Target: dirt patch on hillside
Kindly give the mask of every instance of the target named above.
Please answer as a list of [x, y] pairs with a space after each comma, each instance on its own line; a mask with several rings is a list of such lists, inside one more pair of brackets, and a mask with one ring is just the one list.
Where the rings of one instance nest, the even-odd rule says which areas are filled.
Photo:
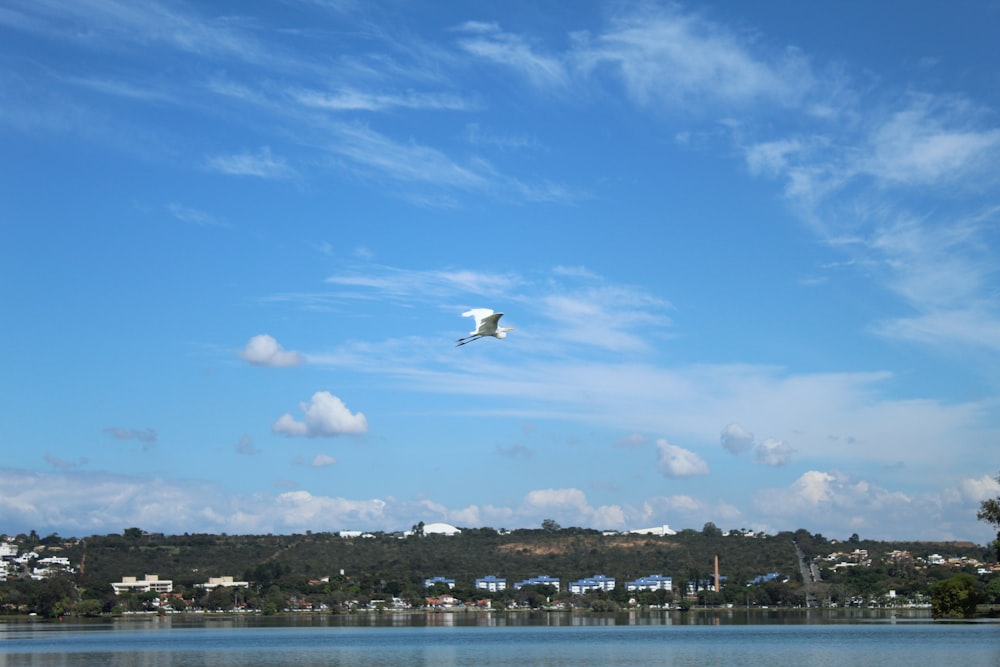
[[677, 545], [661, 539], [651, 539], [642, 537], [622, 536], [595, 536], [593, 537], [580, 537], [561, 539], [550, 539], [537, 543], [515, 542], [499, 545], [498, 550], [505, 553], [516, 552], [525, 552], [535, 555], [559, 555], [581, 550], [637, 549], [647, 547], [674, 549]]

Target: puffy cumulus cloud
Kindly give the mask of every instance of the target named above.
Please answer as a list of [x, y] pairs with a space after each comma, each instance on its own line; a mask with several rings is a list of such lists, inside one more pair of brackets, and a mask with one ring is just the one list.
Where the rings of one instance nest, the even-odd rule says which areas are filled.
[[772, 466], [783, 466], [796, 451], [784, 440], [769, 438], [756, 446], [755, 451], [755, 461], [760, 464]]
[[676, 529], [691, 527], [701, 528], [708, 520], [718, 524], [746, 526], [745, 518], [738, 508], [723, 501], [709, 502], [684, 494], [669, 496], [659, 496], [648, 498], [638, 507], [627, 513], [630, 529], [643, 528], [666, 524]]
[[722, 431], [720, 438], [722, 446], [728, 451], [734, 454], [738, 454], [747, 451], [753, 447], [754, 441], [754, 435], [739, 424], [737, 423], [729, 423]]
[[665, 439], [659, 439], [657, 443], [658, 453], [658, 460], [657, 464], [661, 472], [667, 477], [686, 477], [709, 474], [709, 467], [706, 461], [694, 452], [678, 446], [669, 444]]
[[589, 526], [602, 529], [621, 529], [626, 525], [625, 512], [620, 506], [612, 505], [595, 507], [591, 506], [584, 492], [574, 488], [544, 489], [530, 491], [524, 498], [520, 506], [510, 518], [516, 520], [522, 525], [540, 525], [544, 519], [552, 519], [564, 525]]
[[958, 486], [959, 492], [964, 500], [971, 503], [979, 503], [990, 498], [994, 498], [1000, 496], [1000, 478], [991, 477], [986, 474], [978, 478], [967, 478], [960, 481]]
[[306, 528], [313, 529], [317, 526], [329, 527], [346, 525], [361, 526], [383, 526], [387, 507], [386, 501], [380, 499], [362, 500], [354, 500], [314, 495], [306, 491], [290, 491], [279, 495], [274, 501], [277, 521], [282, 525], [294, 528]]
[[753, 498], [754, 511], [771, 527], [810, 526], [828, 534], [844, 537], [852, 533], [877, 532], [881, 539], [968, 539], [970, 529], [975, 529], [974, 522], [966, 519], [967, 510], [962, 510], [962, 521], [955, 521], [957, 506], [946, 490], [916, 494], [907, 494], [887, 489], [865, 480], [855, 479], [836, 470], [824, 471], [811, 470], [804, 473], [788, 487], [758, 491]]
[[364, 415], [360, 412], [352, 414], [341, 399], [325, 391], [318, 391], [312, 397], [309, 403], [301, 402], [300, 407], [304, 415], [304, 421], [297, 421], [289, 412], [282, 415], [272, 426], [273, 432], [295, 437], [331, 437], [362, 434], [368, 432], [368, 424]]
[[337, 460], [333, 457], [323, 454], [319, 454], [311, 461], [310, 466], [313, 467], [325, 467], [336, 464]]
[[528, 493], [524, 500], [524, 505], [534, 510], [570, 510], [579, 512], [589, 510], [589, 506], [585, 495], [581, 490], [572, 488], [564, 489], [550, 489], [534, 490]]
[[[427, 499], [403, 500], [392, 497], [361, 499], [316, 495], [304, 490], [288, 490], [275, 493], [234, 494], [214, 484], [136, 476], [112, 475], [76, 470], [31, 471], [0, 468], [0, 512], [8, 532], [57, 532], [68, 537], [112, 533], [129, 524], [164, 533], [196, 532], [246, 534], [334, 531], [346, 528], [390, 531], [407, 529], [416, 523], [441, 521], [461, 527], [536, 528], [548, 517], [564, 525], [624, 530], [668, 524], [676, 529], [699, 528], [709, 520], [724, 528], [740, 526], [770, 532], [803, 528], [835, 537], [845, 537], [855, 532], [878, 539], [989, 540], [994, 536], [989, 527], [975, 519], [975, 502], [959, 498], [958, 486], [916, 497], [894, 493], [867, 482], [854, 480], [836, 472], [809, 471], [788, 488], [772, 489], [756, 497], [746, 513], [724, 500], [685, 495], [647, 497], [636, 505], [592, 506], [583, 492], [573, 488], [534, 490], [513, 504], [452, 507]], [[987, 480], [973, 480], [964, 487], [977, 494], [986, 489]]]
[[282, 367], [296, 366], [304, 363], [304, 357], [298, 351], [285, 350], [272, 336], [265, 334], [259, 334], [251, 338], [240, 353], [240, 357], [249, 363], [259, 366]]

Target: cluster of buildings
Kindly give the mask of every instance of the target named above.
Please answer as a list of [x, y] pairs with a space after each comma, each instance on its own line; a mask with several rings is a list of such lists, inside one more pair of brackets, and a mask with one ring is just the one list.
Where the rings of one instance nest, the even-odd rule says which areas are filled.
[[[616, 589], [616, 579], [602, 574], [596, 575], [568, 583], [568, 591], [575, 594], [582, 594], [592, 591], [610, 591]], [[626, 583], [626, 590], [632, 591], [651, 590], [672, 590], [672, 578], [659, 574], [652, 574]], [[508, 587], [507, 579], [492, 575], [488, 575], [474, 580], [474, 589], [489, 592], [505, 591]], [[544, 585], [552, 586], [557, 592], [561, 590], [561, 579], [545, 575], [540, 575], [512, 584], [515, 591], [527, 586]], [[445, 584], [450, 589], [455, 588], [455, 580], [441, 576], [436, 576], [423, 581], [425, 588], [429, 588], [437, 584]]]
[[[939, 566], [956, 568], [971, 567], [976, 568], [977, 574], [988, 574], [996, 571], [1000, 564], [989, 567], [977, 559], [966, 557], [945, 557], [936, 553], [923, 557], [915, 557], [907, 550], [894, 550], [884, 554], [882, 558], [883, 562], [906, 563], [911, 563], [918, 568], [933, 566]], [[833, 552], [820, 559], [825, 562], [829, 568], [835, 571], [855, 567], [869, 567], [873, 565], [873, 559], [869, 554], [868, 550], [859, 548], [849, 552]]]
[[68, 558], [56, 556], [42, 558], [36, 551], [28, 551], [24, 553], [19, 553], [19, 547], [12, 539], [8, 538], [0, 542], [0, 581], [6, 581], [10, 573], [17, 572], [26, 572], [33, 580], [41, 580], [56, 574], [71, 574], [77, 571], [72, 567]]
[[[146, 574], [141, 580], [134, 576], [124, 576], [120, 582], [112, 582], [111, 585], [116, 595], [120, 595], [124, 593], [143, 593], [152, 592], [160, 594], [170, 593], [173, 589], [173, 581], [168, 579], [161, 579], [155, 574]], [[221, 577], [210, 577], [208, 582], [197, 584], [194, 586], [210, 591], [221, 587], [244, 588], [249, 588], [249, 581], [237, 581], [231, 576], [223, 576]]]

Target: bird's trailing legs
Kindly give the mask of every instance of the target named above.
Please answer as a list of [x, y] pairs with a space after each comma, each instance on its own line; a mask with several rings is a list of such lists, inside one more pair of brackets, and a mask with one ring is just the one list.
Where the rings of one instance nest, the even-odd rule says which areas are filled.
[[458, 339], [457, 340], [456, 346], [461, 346], [469, 343], [479, 339], [484, 336], [477, 334], [474, 335]]

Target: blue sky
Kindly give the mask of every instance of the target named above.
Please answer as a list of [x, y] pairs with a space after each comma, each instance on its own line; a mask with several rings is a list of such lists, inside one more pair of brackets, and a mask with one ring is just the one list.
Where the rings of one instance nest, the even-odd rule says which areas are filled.
[[[996, 448], [1000, 431], [1000, 60], [995, 44], [997, 2], [534, 3], [293, 0], [266, 3], [13, 0], [0, 9], [0, 261], [2, 268], [0, 531], [90, 535], [136, 526], [156, 531], [245, 533], [407, 529], [419, 521], [500, 528], [537, 527], [548, 517], [564, 525], [623, 530], [654, 526], [808, 530], [835, 537], [990, 540], [993, 532], [974, 518], [980, 500], [1000, 494]], [[510, 336], [454, 347], [471, 325], [460, 313], [478, 306], [502, 311]]]

